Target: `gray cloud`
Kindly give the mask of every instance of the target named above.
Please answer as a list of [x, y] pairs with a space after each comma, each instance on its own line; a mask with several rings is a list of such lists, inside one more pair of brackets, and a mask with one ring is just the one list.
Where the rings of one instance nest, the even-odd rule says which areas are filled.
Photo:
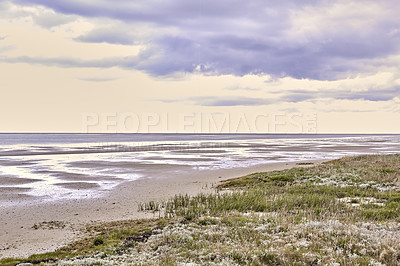
[[40, 26], [44, 28], [50, 29], [54, 27], [62, 25], [73, 21], [76, 20], [76, 16], [69, 15], [65, 15], [53, 13], [46, 13], [48, 12], [38, 15], [32, 15], [33, 21]]
[[360, 110], [355, 107], [356, 108], [351, 109], [343, 108], [331, 108], [317, 109], [317, 111], [327, 112], [331, 113], [332, 112], [340, 112], [338, 113], [346, 112], [357, 113], [361, 113], [376, 112], [376, 110], [372, 109], [370, 109]]
[[256, 106], [267, 105], [271, 104], [271, 100], [269, 99], [264, 99], [248, 97], [193, 97], [188, 99], [186, 99], [193, 102], [197, 105], [204, 106]]
[[[298, 103], [306, 101], [310, 101], [323, 98], [327, 99], [350, 100], [381, 101], [390, 101], [397, 97], [400, 97], [400, 86], [391, 88], [379, 87], [372, 87], [364, 91], [356, 92], [342, 89], [327, 91], [323, 90], [310, 92], [305, 90], [291, 90], [282, 92], [280, 96], [272, 98], [235, 97], [228, 96], [220, 97], [222, 96], [206, 97], [192, 97], [180, 99], [151, 99], [151, 101], [159, 101], [167, 103], [180, 102], [186, 102], [192, 104], [203, 106], [258, 106], [283, 103]], [[337, 111], [340, 109], [335, 109], [333, 110]]]
[[113, 77], [89, 77], [87, 78], [78, 78], [78, 80], [90, 82], [106, 82], [118, 80], [121, 78]]
[[353, 91], [340, 89], [327, 91], [315, 91], [311, 92], [306, 90], [291, 90], [284, 93], [288, 93], [280, 98], [282, 101], [291, 102], [300, 102], [313, 99], [320, 98], [329, 98], [343, 100], [355, 100], [378, 101], [388, 101], [400, 96], [400, 86], [394, 86], [391, 88], [387, 88], [392, 85], [388, 83], [387, 87], [378, 87], [372, 86], [366, 90], [360, 91]]
[[[317, 91], [301, 90], [297, 89], [287, 90], [280, 92], [276, 91], [272, 92], [277, 96], [272, 99], [265, 98], [235, 97], [194, 97], [185, 99], [169, 100], [160, 100], [164, 102], [191, 102], [198, 105], [207, 106], [243, 106], [266, 105], [274, 103], [285, 102], [297, 103], [315, 99], [326, 98], [344, 100], [388, 101], [400, 96], [400, 86], [389, 83], [388, 84], [379, 86], [373, 85], [360, 91], [353, 91], [350, 89], [340, 89], [330, 90], [322, 89]], [[83, 60], [76, 58], [60, 57], [56, 58], [28, 57], [26, 56], [9, 58], [11, 57], [0, 56], [0, 62], [13, 63], [26, 63], [71, 68], [79, 67], [84, 68], [104, 68], [119, 67], [129, 69], [133, 67], [138, 68], [142, 68], [141, 64], [142, 60], [136, 56], [126, 57], [112, 57], [95, 60]], [[115, 80], [112, 78], [81, 78], [81, 80], [87, 81], [98, 82]], [[250, 88], [233, 87], [228, 89], [244, 89], [249, 91], [254, 89]]]
[[13, 57], [6, 57], [2, 56], [4, 57], [0, 57], [0, 62], [11, 63], [21, 63], [36, 64], [41, 65], [62, 67], [69, 68], [79, 67], [82, 68], [110, 68], [115, 66], [119, 66], [123, 67], [124, 65], [128, 65], [130, 64], [125, 62], [129, 62], [129, 58], [123, 58], [117, 57], [105, 58], [97, 60], [83, 60], [78, 58], [62, 57], [51, 58], [41, 57], [31, 57], [27, 56]]
[[76, 20], [79, 16], [71, 15], [66, 15], [61, 13], [57, 13], [49, 10], [44, 9], [34, 10], [24, 8], [21, 6], [16, 6], [11, 4], [11, 1], [0, 1], [0, 14], [2, 18], [14, 19], [17, 18], [31, 18], [33, 21], [35, 23], [41, 27], [48, 29], [68, 23]]
[[16, 49], [16, 46], [12, 45], [8, 45], [4, 46], [0, 46], [0, 53], [2, 53], [14, 50]]
[[267, 105], [271, 104], [271, 100], [267, 99], [254, 98], [248, 97], [220, 97], [222, 98], [214, 97], [199, 97], [195, 98], [192, 98], [196, 105], [207, 106], [256, 106]]
[[242, 90], [243, 91], [259, 91], [262, 89], [258, 88], [247, 87], [237, 86], [232, 86], [224, 88], [225, 90], [234, 91]]
[[108, 27], [106, 28], [98, 28], [91, 31], [84, 35], [75, 38], [75, 40], [83, 42], [98, 43], [105, 43], [116, 44], [131, 45], [135, 43], [134, 41], [135, 39], [133, 34], [124, 30], [114, 27]]
[[163, 25], [183, 26], [184, 24], [192, 26], [197, 25], [207, 25], [216, 21], [224, 22], [224, 18], [232, 19], [235, 18], [248, 18], [259, 19], [268, 16], [276, 17], [275, 12], [270, 13], [265, 11], [272, 10], [276, 11], [287, 10], [300, 7], [311, 4], [318, 3], [318, 0], [289, 0], [282, 3], [271, 0], [267, 1], [257, 0], [250, 3], [237, 0], [231, 1], [214, 1], [210, 0], [198, 1], [186, 1], [182, 0], [162, 1], [138, 1], [116, 0], [111, 2], [106, 0], [90, 1], [66, 0], [53, 1], [51, 0], [16, 0], [17, 3], [31, 5], [42, 5], [64, 14], [74, 14], [86, 17], [105, 17], [130, 22], [147, 22], [159, 25]]
[[224, 97], [216, 96], [214, 97], [192, 97], [180, 99], [149, 99], [149, 101], [158, 101], [166, 103], [185, 102], [192, 104], [203, 106], [221, 106], [219, 107], [228, 106], [255, 106], [268, 105], [272, 103], [273, 101], [269, 99], [265, 99], [248, 97]]
[[[351, 5], [353, 1], [345, 2], [348, 6], [348, 17], [334, 20], [334, 25], [311, 25], [319, 29], [314, 32], [298, 36], [294, 34], [296, 26], [305, 31], [310, 25], [293, 25], [294, 12], [302, 11], [307, 12], [308, 8], [330, 8], [336, 1], [299, 0], [281, 1], [266, 0], [242, 1], [213, 1], [209, 0], [199, 1], [174, 0], [170, 1], [133, 1], [121, 0], [111, 1], [101, 0], [97, 1], [59, 0], [16, 0], [17, 3], [28, 5], [42, 5], [62, 14], [70, 14], [93, 18], [104, 18], [117, 20], [133, 27], [145, 24], [155, 29], [154, 35], [145, 43], [147, 48], [131, 61], [117, 64], [145, 71], [153, 75], [169, 75], [175, 72], [200, 72], [214, 75], [227, 74], [239, 75], [254, 74], [269, 74], [277, 77], [288, 76], [297, 78], [326, 79], [331, 80], [340, 78], [354, 72], [361, 72], [373, 66], [374, 61], [400, 52], [400, 34], [396, 31], [400, 26], [400, 22], [396, 17], [397, 2], [393, 0], [377, 1], [364, 1], [362, 5], [377, 4], [387, 13], [373, 18], [368, 14], [358, 14]], [[98, 29], [83, 36], [77, 37], [78, 41], [129, 44], [133, 42], [133, 36], [121, 32]], [[360, 23], [367, 26], [360, 28], [356, 26]]]

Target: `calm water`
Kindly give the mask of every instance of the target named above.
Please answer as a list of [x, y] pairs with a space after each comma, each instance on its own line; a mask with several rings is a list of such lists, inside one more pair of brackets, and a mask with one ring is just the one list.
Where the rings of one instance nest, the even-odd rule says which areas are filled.
[[347, 155], [386, 153], [396, 153], [400, 151], [400, 135], [344, 135], [258, 134], [0, 134], [0, 192], [4, 201], [8, 194], [16, 193], [46, 200], [54, 200], [68, 198], [98, 197], [125, 181], [162, 176], [167, 170], [169, 174], [177, 173], [189, 173], [193, 171], [247, 167], [278, 162], [303, 161], [319, 159], [332, 159]]
[[0, 145], [41, 144], [62, 144], [85, 143], [99, 143], [122, 142], [164, 141], [189, 141], [212, 140], [231, 140], [264, 139], [311, 139], [352, 138], [377, 138], [381, 137], [385, 138], [389, 137], [398, 138], [400, 135], [393, 135], [357, 134], [89, 134], [77, 133], [73, 134], [65, 133], [0, 133]]

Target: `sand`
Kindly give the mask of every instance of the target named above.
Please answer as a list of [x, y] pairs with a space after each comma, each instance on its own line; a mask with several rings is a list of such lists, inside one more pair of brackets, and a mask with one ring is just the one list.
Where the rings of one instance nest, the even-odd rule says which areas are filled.
[[[145, 178], [134, 181], [124, 182], [98, 198], [83, 197], [77, 200], [60, 200], [56, 202], [38, 202], [38, 200], [20, 193], [18, 189], [10, 187], [7, 193], [2, 194], [0, 212], [0, 258], [9, 257], [26, 257], [32, 254], [53, 251], [83, 236], [82, 230], [87, 224], [106, 221], [146, 218], [154, 218], [154, 214], [142, 212], [138, 212], [138, 203], [154, 200], [165, 200], [176, 194], [186, 194], [193, 195], [200, 192], [209, 193], [213, 192], [215, 187], [220, 181], [256, 172], [276, 170], [294, 167], [296, 163], [276, 163], [235, 169], [191, 171], [190, 174], [177, 171], [168, 171], [168, 167], [162, 165], [148, 169], [154, 178]], [[84, 189], [91, 185], [84, 182], [75, 182], [71, 184], [74, 189]], [[12, 183], [17, 181], [9, 177], [5, 182]], [[55, 226], [42, 226], [51, 223]], [[29, 182], [34, 180], [24, 180], [20, 182]], [[67, 184], [60, 183], [60, 187]], [[320, 163], [320, 160], [313, 163]]]

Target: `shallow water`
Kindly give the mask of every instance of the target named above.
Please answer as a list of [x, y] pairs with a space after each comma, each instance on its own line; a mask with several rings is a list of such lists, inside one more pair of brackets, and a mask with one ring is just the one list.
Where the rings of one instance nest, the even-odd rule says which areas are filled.
[[386, 153], [395, 153], [400, 151], [400, 135], [292, 135], [230, 134], [108, 134], [0, 134], [0, 193], [3, 199], [7, 198], [7, 193], [18, 193], [22, 195], [37, 197], [43, 200], [52, 200], [95, 197], [99, 196], [125, 181], [156, 177], [166, 172], [173, 173], [189, 173], [193, 171], [249, 167], [256, 165], [283, 162], [301, 161], [337, 158], [348, 155]]

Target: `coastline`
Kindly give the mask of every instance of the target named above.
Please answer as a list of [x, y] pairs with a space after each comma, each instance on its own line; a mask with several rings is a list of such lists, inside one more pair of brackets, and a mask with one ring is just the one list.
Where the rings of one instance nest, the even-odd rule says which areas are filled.
[[[98, 198], [84, 199], [42, 203], [31, 203], [26, 199], [20, 198], [21, 202], [18, 206], [0, 207], [0, 223], [3, 229], [0, 233], [0, 258], [13, 257], [25, 257], [34, 254], [53, 251], [84, 236], [84, 230], [86, 225], [103, 222], [158, 217], [158, 214], [138, 212], [138, 203], [153, 201], [162, 201], [170, 198], [177, 194], [183, 194], [194, 195], [198, 193], [211, 193], [220, 181], [242, 176], [256, 172], [280, 170], [296, 167], [298, 162], [273, 163], [233, 169], [193, 171], [189, 174], [170, 173], [166, 172], [163, 177], [146, 178], [122, 183], [104, 195]], [[313, 160], [314, 165], [328, 160]]]

